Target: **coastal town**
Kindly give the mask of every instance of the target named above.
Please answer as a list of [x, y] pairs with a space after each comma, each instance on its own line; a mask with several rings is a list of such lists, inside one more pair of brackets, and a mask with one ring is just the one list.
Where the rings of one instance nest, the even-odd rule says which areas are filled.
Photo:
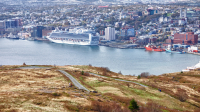
[[[146, 4], [137, 2], [131, 3], [120, 3], [116, 4], [100, 1], [96, 1], [98, 2], [88, 4], [84, 4], [42, 5], [44, 6], [37, 5], [33, 7], [24, 5], [22, 8], [21, 5], [7, 5], [3, 3], [0, 4], [2, 7], [0, 10], [1, 13], [0, 18], [0, 33], [2, 37], [32, 40], [37, 40], [48, 41], [47, 37], [57, 28], [61, 31], [72, 31], [76, 33], [84, 30], [88, 30], [93, 31], [98, 34], [99, 38], [99, 45], [117, 48], [136, 48], [143, 49], [149, 47], [151, 51], [164, 51], [168, 49], [167, 51], [171, 53], [172, 50], [181, 53], [190, 52], [188, 53], [198, 54], [198, 50], [199, 46], [200, 38], [199, 39], [200, 33], [200, 6], [191, 4], [192, 5], [186, 5], [181, 2], [169, 2], [168, 5], [163, 4], [149, 3]], [[162, 47], [164, 50], [157, 50]]]

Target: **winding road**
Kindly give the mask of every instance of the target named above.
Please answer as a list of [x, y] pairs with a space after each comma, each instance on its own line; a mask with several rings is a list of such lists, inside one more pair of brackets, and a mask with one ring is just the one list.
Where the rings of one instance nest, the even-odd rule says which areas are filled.
[[[68, 73], [62, 70], [57, 70], [69, 78], [76, 87], [80, 89], [85, 90], [89, 92], [90, 91], [81, 84], [72, 76]], [[42, 67], [34, 66], [31, 66], [27, 67], [20, 67], [20, 69], [43, 69], [41, 68], [45, 69], [52, 68], [50, 67]], [[121, 79], [114, 79], [113, 77], [114, 80], [124, 82], [134, 83], [143, 87], [149, 87], [147, 86], [136, 82], [130, 81], [129, 81]], [[97, 74], [91, 73], [89, 74], [104, 78], [108, 78], [109, 77], [99, 75]]]
[[[57, 70], [69, 78], [75, 86], [79, 89], [81, 89], [89, 92], [91, 91], [86, 88], [81, 84], [72, 76], [68, 73], [62, 70]], [[31, 66], [29, 67], [20, 67], [20, 69], [37, 69], [44, 68], [42, 69], [46, 68], [44, 69], [50, 68], [52, 67], [41, 67], [35, 66]], [[147, 86], [136, 82], [130, 81], [129, 81], [121, 79], [114, 79], [113, 77], [114, 80], [124, 82], [134, 83], [143, 87], [149, 87]], [[97, 74], [91, 73], [89, 74], [104, 78], [110, 78], [108, 77], [99, 75]], [[174, 98], [172, 97], [171, 96], [167, 94], [169, 97]]]
[[80, 89], [85, 90], [89, 92], [90, 91], [81, 84], [73, 77], [68, 73], [62, 70], [57, 70], [69, 78], [76, 87]]
[[[149, 87], [147, 86], [136, 82], [130, 81], [129, 81], [121, 79], [113, 79], [115, 80], [123, 82], [127, 82], [134, 83], [143, 87]], [[98, 75], [99, 74], [89, 73], [92, 75], [98, 76], [103, 78], [107, 78], [109, 77]]]

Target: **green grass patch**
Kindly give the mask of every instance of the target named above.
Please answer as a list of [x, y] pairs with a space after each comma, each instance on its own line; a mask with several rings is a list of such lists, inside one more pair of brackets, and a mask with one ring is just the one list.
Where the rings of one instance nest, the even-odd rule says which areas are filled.
[[156, 100], [160, 100], [162, 97], [152, 93], [146, 92], [148, 91], [133, 88], [124, 87], [124, 89], [122, 89], [123, 92], [128, 94], [131, 95], [135, 94], [143, 98], [148, 99]]
[[86, 82], [87, 84], [93, 87], [97, 87], [106, 86], [112, 86], [112, 84], [104, 82], [96, 81], [92, 81], [90, 82]]
[[164, 110], [162, 109], [163, 112], [171, 112], [167, 110]]
[[172, 14], [173, 13], [167, 13], [167, 15], [169, 18]]
[[72, 66], [75, 68], [79, 68], [83, 70], [88, 69], [89, 69], [89, 66], [85, 65], [81, 65], [83, 66]]
[[83, 82], [83, 77], [79, 77], [81, 81], [82, 80]]
[[[120, 79], [126, 81], [131, 81], [129, 80], [123, 79], [116, 77], [114, 77], [104, 76], [113, 80], [115, 79]], [[127, 83], [133, 83], [137, 84], [137, 83], [145, 86], [149, 86], [140, 82], [134, 81], [132, 81]], [[98, 75], [102, 76], [104, 75], [96, 74]], [[120, 81], [118, 82], [122, 82], [124, 81]], [[97, 73], [93, 73], [95, 74]], [[117, 81], [119, 80], [115, 80]]]

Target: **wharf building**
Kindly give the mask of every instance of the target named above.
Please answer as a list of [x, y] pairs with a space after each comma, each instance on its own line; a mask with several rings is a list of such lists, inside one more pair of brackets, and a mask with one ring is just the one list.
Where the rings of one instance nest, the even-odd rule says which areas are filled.
[[33, 27], [31, 33], [31, 37], [37, 37], [42, 38], [42, 30], [46, 27], [40, 26], [36, 26], [38, 27]]
[[105, 39], [108, 40], [115, 40], [115, 28], [114, 28], [109, 27], [105, 28]]
[[45, 37], [50, 36], [51, 32], [56, 29], [53, 27], [47, 27], [43, 29], [42, 32], [42, 38], [47, 38]]
[[6, 30], [8, 28], [18, 28], [22, 26], [22, 20], [17, 18], [16, 19], [12, 19], [8, 20], [5, 21], [5, 26]]
[[13, 19], [12, 19], [0, 21], [0, 31], [2, 32], [3, 31], [12, 32], [19, 31], [22, 26], [22, 20], [19, 18], [15, 18]]
[[178, 33], [174, 34], [174, 38], [173, 43], [176, 44], [181, 44], [190, 45], [194, 45], [198, 43], [198, 35], [196, 34], [193, 33], [195, 32], [189, 32], [185, 33]]

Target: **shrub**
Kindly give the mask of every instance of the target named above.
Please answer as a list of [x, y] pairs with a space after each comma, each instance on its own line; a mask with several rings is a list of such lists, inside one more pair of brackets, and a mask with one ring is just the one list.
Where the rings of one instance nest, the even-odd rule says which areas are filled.
[[25, 66], [26, 64], [24, 61], [23, 65]]
[[60, 94], [58, 93], [53, 93], [53, 96], [60, 96]]
[[136, 101], [133, 99], [130, 101], [129, 109], [133, 112], [135, 112], [139, 110], [139, 106], [138, 106]]
[[142, 76], [138, 75], [137, 79], [140, 79], [141, 77]]
[[[137, 112], [164, 112], [166, 111], [161, 111], [162, 108], [164, 108], [159, 105], [151, 101], [150, 101], [145, 105], [147, 106], [143, 106], [139, 108], [141, 109]], [[172, 112], [174, 112], [173, 110]], [[165, 108], [166, 110], [166, 107]], [[167, 112], [168, 112], [168, 111], [167, 110]], [[171, 111], [170, 110], [170, 112], [171, 112]]]
[[108, 72], [110, 72], [110, 69], [107, 67], [102, 67], [102, 70]]
[[93, 101], [92, 104], [92, 108], [94, 111], [103, 112], [128, 112], [130, 111], [126, 109], [128, 108], [121, 108], [121, 106], [115, 102], [110, 103], [106, 103], [106, 104], [103, 102]]
[[186, 93], [186, 91], [182, 89], [178, 89], [177, 91], [177, 95], [178, 99], [182, 102], [185, 102], [187, 100], [188, 96]]
[[90, 74], [87, 72], [84, 73], [85, 76], [89, 76]]
[[128, 107], [130, 103], [131, 99], [130, 98], [118, 96], [114, 94], [110, 93], [105, 93], [104, 96], [107, 96], [114, 100], [114, 101], [119, 102], [127, 106]]
[[68, 110], [75, 111], [79, 111], [79, 110], [78, 106], [70, 104], [69, 102], [68, 102], [64, 104], [64, 107], [68, 109]]
[[160, 107], [161, 106], [157, 104], [152, 102], [151, 102], [147, 103], [147, 105], [149, 107], [147, 107], [150, 112], [163, 112], [159, 109]]
[[150, 72], [144, 72], [140, 74], [141, 77], [148, 78], [150, 76], [149, 73]]
[[84, 71], [82, 71], [81, 74], [84, 75]]
[[130, 85], [129, 82], [128, 84], [127, 82], [126, 84], [129, 89]]

